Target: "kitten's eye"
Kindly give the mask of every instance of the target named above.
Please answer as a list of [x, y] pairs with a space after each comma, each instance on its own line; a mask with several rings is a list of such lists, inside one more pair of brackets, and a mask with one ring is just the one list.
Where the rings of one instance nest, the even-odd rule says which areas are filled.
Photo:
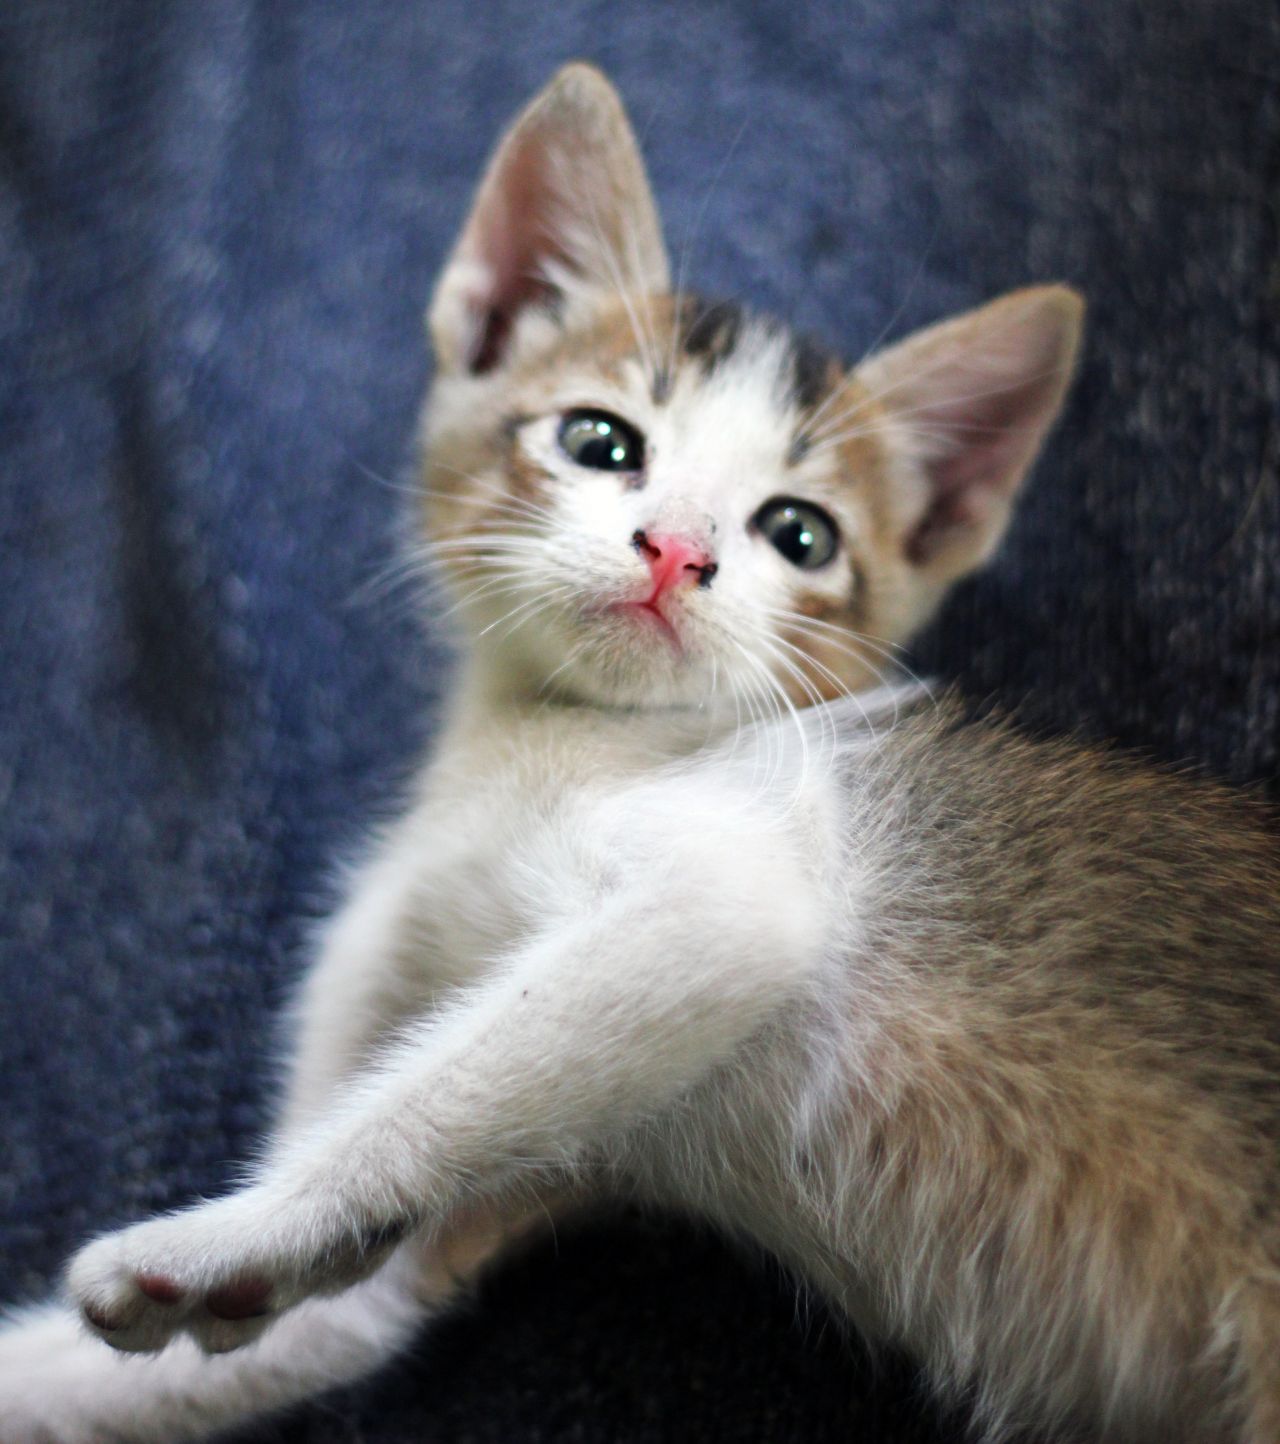
[[751, 520], [753, 524], [783, 557], [801, 569], [815, 569], [823, 566], [833, 558], [837, 549], [839, 534], [835, 522], [820, 508], [812, 504], [789, 498], [775, 498], [764, 504]]
[[561, 424], [558, 437], [562, 449], [578, 465], [607, 471], [634, 472], [642, 468], [644, 460], [644, 440], [640, 433], [623, 420], [605, 411], [591, 410], [576, 410], [566, 414]]

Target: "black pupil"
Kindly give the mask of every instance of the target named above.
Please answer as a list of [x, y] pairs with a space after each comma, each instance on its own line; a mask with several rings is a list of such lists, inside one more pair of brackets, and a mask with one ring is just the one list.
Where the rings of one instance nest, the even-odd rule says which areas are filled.
[[564, 450], [577, 464], [596, 469], [612, 471], [635, 471], [641, 467], [643, 447], [639, 434], [625, 422], [604, 412], [585, 411], [569, 414], [561, 425], [559, 440]]
[[773, 534], [773, 544], [788, 559], [797, 562], [807, 559], [813, 548], [815, 540], [811, 530], [798, 519], [791, 518]]
[[822, 566], [834, 555], [836, 548], [836, 528], [820, 510], [802, 503], [778, 501], [766, 504], [757, 515], [756, 522], [762, 533], [782, 556], [798, 567], [812, 569]]

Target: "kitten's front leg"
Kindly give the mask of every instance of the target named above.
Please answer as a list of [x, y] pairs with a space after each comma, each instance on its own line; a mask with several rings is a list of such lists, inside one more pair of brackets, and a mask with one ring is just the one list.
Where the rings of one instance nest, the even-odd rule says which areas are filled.
[[822, 891], [799, 860], [800, 849], [768, 825], [727, 831], [720, 808], [696, 809], [686, 799], [659, 831], [627, 821], [622, 848], [607, 810], [596, 849], [573, 839], [574, 876], [547, 879], [553, 893], [542, 930], [465, 999], [413, 1032], [320, 1123], [270, 1161], [254, 1184], [229, 1198], [133, 1228], [90, 1245], [73, 1262], [69, 1280], [88, 1322], [118, 1348], [151, 1350], [185, 1328], [207, 1349], [219, 1351], [253, 1338], [274, 1315], [314, 1293], [341, 1289], [362, 1275], [407, 1228], [438, 1228], [469, 1199], [500, 1194], [531, 1171], [570, 1173], [586, 1153], [663, 1107], [723, 1059], [802, 990], [823, 952]]

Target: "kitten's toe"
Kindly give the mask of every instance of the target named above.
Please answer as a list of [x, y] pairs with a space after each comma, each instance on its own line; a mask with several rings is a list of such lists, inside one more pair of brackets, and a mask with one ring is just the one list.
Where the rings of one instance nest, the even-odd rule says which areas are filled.
[[238, 1324], [265, 1315], [274, 1289], [269, 1279], [247, 1259], [244, 1241], [236, 1235], [234, 1205], [224, 1202], [145, 1222], [90, 1243], [74, 1257], [67, 1273], [67, 1285], [87, 1326], [113, 1348], [128, 1352], [153, 1352], [163, 1348], [178, 1333], [186, 1329], [196, 1333], [205, 1320]]
[[112, 1347], [125, 1352], [153, 1352], [163, 1348], [182, 1325], [189, 1297], [185, 1290], [166, 1273], [136, 1266], [130, 1259], [125, 1234], [116, 1234], [89, 1245], [74, 1258], [67, 1281], [86, 1325]]
[[273, 1283], [261, 1275], [238, 1278], [209, 1292], [204, 1297], [204, 1306], [215, 1319], [238, 1323], [264, 1317], [270, 1312], [269, 1303], [273, 1290]]
[[272, 1310], [248, 1318], [232, 1320], [220, 1318], [206, 1310], [194, 1315], [188, 1322], [188, 1329], [197, 1346], [206, 1353], [213, 1355], [229, 1353], [255, 1341], [274, 1320], [276, 1316]]
[[67, 1281], [87, 1326], [112, 1347], [129, 1352], [159, 1351], [176, 1334], [186, 1330], [207, 1353], [227, 1352], [255, 1339], [277, 1315], [313, 1294], [339, 1292], [378, 1267], [396, 1246], [408, 1225], [392, 1220], [355, 1228], [344, 1218], [332, 1223], [263, 1190], [246, 1190], [221, 1200], [137, 1225], [88, 1245], [72, 1262]]
[[273, 1297], [278, 1292], [271, 1280], [259, 1274], [243, 1274], [209, 1286], [207, 1279], [181, 1284], [173, 1273], [137, 1267], [135, 1253], [126, 1234], [112, 1259], [101, 1260], [92, 1255], [73, 1264], [72, 1286], [86, 1324], [109, 1345], [124, 1352], [153, 1352], [163, 1348], [178, 1333], [186, 1330], [205, 1353], [227, 1353], [257, 1338], [274, 1316]]

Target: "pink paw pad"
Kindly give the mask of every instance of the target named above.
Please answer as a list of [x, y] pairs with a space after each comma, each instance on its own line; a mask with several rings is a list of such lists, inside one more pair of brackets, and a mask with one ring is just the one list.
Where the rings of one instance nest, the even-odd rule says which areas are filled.
[[210, 1293], [205, 1300], [208, 1311], [216, 1318], [232, 1321], [237, 1321], [263, 1317], [268, 1313], [267, 1303], [273, 1288], [269, 1281], [254, 1276], [236, 1281]]
[[116, 1332], [124, 1325], [103, 1309], [95, 1305], [86, 1303], [82, 1305], [82, 1312], [85, 1319], [94, 1327], [103, 1332]]
[[162, 1275], [152, 1274], [139, 1274], [135, 1280], [136, 1286], [143, 1295], [154, 1303], [168, 1306], [177, 1304], [183, 1297], [183, 1290], [172, 1281]]

